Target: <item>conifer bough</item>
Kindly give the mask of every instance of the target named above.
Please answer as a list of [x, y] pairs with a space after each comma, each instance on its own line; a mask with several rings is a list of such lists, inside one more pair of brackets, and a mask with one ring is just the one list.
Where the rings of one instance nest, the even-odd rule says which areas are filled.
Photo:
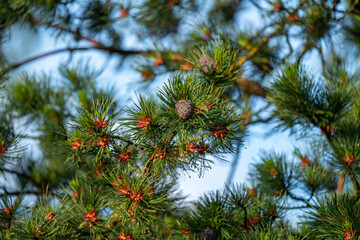
[[[2, 174], [0, 205], [0, 239], [12, 240], [33, 239], [67, 240], [142, 239], [242, 239], [246, 240], [269, 239], [307, 240], [330, 239], [356, 240], [360, 238], [360, 89], [357, 53], [360, 48], [360, 1], [285, 1], [223, 0], [203, 1], [181, 0], [106, 1], [54, 0], [0, 0], [0, 43], [8, 43], [13, 26], [28, 26], [45, 29], [56, 37], [74, 40], [68, 47], [53, 50], [10, 64], [12, 58], [0, 47], [0, 170]], [[233, 173], [229, 177], [229, 183], [224, 189], [204, 194], [188, 207], [174, 191], [180, 173], [193, 170], [201, 175], [218, 161], [229, 160], [229, 154], [236, 154], [231, 169], [235, 172], [245, 134], [243, 116], [247, 127], [264, 122], [266, 127], [285, 130], [303, 140], [306, 147], [296, 148], [290, 153], [263, 152], [251, 166], [249, 185], [231, 184]], [[63, 65], [53, 76], [23, 73], [12, 74], [27, 64], [57, 54], [70, 53], [69, 64], [76, 53], [90, 50], [102, 51], [121, 61], [133, 56], [137, 59], [136, 68], [145, 84], [151, 84], [164, 74], [175, 72], [155, 97], [144, 98], [140, 95], [136, 104], [120, 111], [110, 92], [98, 88], [98, 74], [90, 64]], [[250, 23], [251, 31], [240, 29], [237, 20], [249, 7], [254, 6], [262, 19], [257, 25]], [[321, 66], [315, 75], [301, 64], [310, 52], [319, 58]], [[40, 152], [35, 159], [22, 148], [23, 138], [35, 139]], [[293, 210], [303, 210], [301, 224], [289, 224], [287, 220], [294, 215]], [[131, 50], [122, 47], [129, 36], [138, 40]], [[201, 16], [203, 24], [195, 25], [192, 20], [194, 16]], [[17, 123], [24, 123], [26, 133], [20, 134]], [[207, 8], [197, 5], [211, 2]], [[54, 75], [62, 78], [54, 84]], [[149, 45], [155, 38], [156, 46]], [[169, 39], [175, 39], [168, 48]]]

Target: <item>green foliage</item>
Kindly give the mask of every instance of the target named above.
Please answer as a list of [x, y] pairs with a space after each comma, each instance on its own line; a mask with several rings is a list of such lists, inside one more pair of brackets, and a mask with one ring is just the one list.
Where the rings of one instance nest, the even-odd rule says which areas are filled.
[[26, 117], [29, 123], [37, 121], [44, 124], [44, 120], [49, 119], [48, 126], [50, 125], [55, 126], [64, 122], [65, 118], [67, 118], [69, 114], [66, 110], [65, 106], [66, 102], [64, 97], [65, 93], [61, 90], [55, 91], [50, 84], [50, 79], [45, 76], [40, 80], [38, 81], [35, 76], [31, 76], [25, 75], [20, 76], [19, 81], [14, 81], [8, 93], [8, 112], [13, 112], [14, 111], [18, 113], [16, 117], [21, 118]]
[[329, 34], [329, 32], [331, 28], [331, 21], [329, 21], [329, 12], [319, 4], [315, 2], [307, 9], [306, 13], [306, 17], [304, 17], [304, 23], [303, 25], [304, 37], [309, 39], [309, 41], [312, 41], [317, 42], [322, 39]]
[[[205, 79], [211, 84], [224, 87], [232, 86], [243, 70], [242, 64], [243, 60], [240, 56], [239, 51], [232, 46], [228, 40], [226, 41], [219, 39], [203, 45], [199, 48], [194, 50], [192, 56], [187, 60], [194, 65], [194, 69], [202, 73], [201, 77]], [[201, 58], [205, 56], [209, 57], [215, 61], [215, 66], [204, 66], [201, 62]], [[210, 71], [210, 68], [214, 68], [214, 69]]]
[[294, 179], [297, 173], [294, 163], [289, 163], [284, 155], [271, 154], [267, 155], [264, 154], [259, 163], [253, 164], [253, 169], [250, 174], [259, 185], [258, 187], [260, 191], [269, 194], [274, 194], [278, 195], [282, 192], [288, 192], [294, 189]]
[[[165, 34], [177, 31], [181, 17], [181, 13], [184, 8], [194, 8], [192, 1], [186, 0], [187, 1], [169, 0], [147, 0], [140, 5], [138, 9], [140, 10], [136, 17], [137, 22], [144, 26], [150, 34]], [[163, 16], [160, 19], [159, 16]]]
[[109, 29], [113, 24], [115, 22], [112, 16], [112, 11], [115, 5], [108, 1], [104, 4], [99, 0], [94, 0], [96, 1], [91, 1], [88, 5], [86, 9], [84, 9], [84, 15], [83, 20], [89, 33], [99, 33], [103, 31], [105, 29]]
[[309, 211], [309, 217], [305, 224], [309, 227], [311, 235], [315, 236], [320, 239], [325, 239], [329, 238], [336, 239], [343, 239], [350, 236], [354, 239], [358, 239], [359, 227], [359, 204], [358, 199], [354, 199], [349, 193], [346, 193], [341, 195], [332, 195], [328, 196], [326, 195], [322, 198], [317, 198], [317, 202], [314, 209]]
[[6, 229], [11, 227], [11, 226], [14, 222], [15, 217], [21, 216], [21, 215], [23, 211], [21, 205], [24, 196], [20, 195], [16, 197], [1, 197], [1, 200], [0, 205], [3, 210], [0, 214], [0, 219], [3, 224], [1, 227], [2, 230], [6, 230]]
[[25, 17], [27, 12], [28, 13], [32, 11], [36, 11], [40, 14], [47, 17], [51, 14], [55, 14], [58, 4], [62, 3], [64, 1], [58, 0], [42, 0], [34, 2], [32, 2], [21, 0], [10, 0], [9, 3], [10, 7], [17, 11], [21, 10], [25, 11], [25, 15], [22, 16]]
[[314, 77], [310, 76], [302, 66], [298, 65], [288, 65], [283, 68], [282, 72], [275, 76], [275, 80], [270, 87], [272, 94], [268, 99], [277, 106], [273, 114], [281, 121], [278, 127], [283, 126], [288, 128], [299, 125], [304, 129], [308, 128], [310, 129], [315, 126], [327, 132], [326, 128], [343, 117], [350, 109], [350, 107], [353, 103], [353, 93], [343, 91], [335, 86], [325, 83], [320, 79], [316, 81]]
[[210, 13], [209, 14], [214, 22], [214, 23], [218, 22], [222, 22], [227, 23], [233, 21], [235, 17], [235, 15], [239, 8], [239, 1], [219, 0], [217, 0], [214, 7]]
[[198, 201], [194, 202], [194, 212], [190, 214], [186, 220], [190, 230], [196, 233], [200, 233], [207, 228], [214, 229], [219, 235], [220, 239], [231, 239], [238, 236], [251, 237], [257, 236], [258, 232], [267, 231], [274, 227], [273, 224], [283, 217], [284, 209], [284, 203], [283, 199], [276, 199], [263, 195], [259, 195], [242, 185], [233, 185], [222, 192], [218, 191], [207, 194], [201, 197]]
[[276, 227], [262, 228], [255, 228], [254, 232], [248, 233], [244, 233], [241, 235], [241, 239], [250, 240], [278, 240], [282, 239], [291, 240], [298, 240], [307, 239], [304, 237], [298, 235], [300, 234], [291, 234], [291, 233], [288, 229], [281, 226], [274, 226]]
[[[144, 149], [141, 154], [147, 163], [145, 164], [151, 164], [153, 156], [156, 155], [161, 158], [168, 159], [168, 161], [160, 161], [159, 168], [155, 172], [158, 174], [170, 173], [178, 167], [189, 169], [193, 168], [201, 170], [206, 167], [209, 160], [202, 156], [207, 152], [215, 155], [230, 152], [235, 152], [234, 143], [241, 143], [243, 131], [242, 123], [239, 115], [231, 107], [227, 106], [225, 101], [218, 99], [221, 90], [207, 85], [203, 82], [198, 81], [194, 75], [174, 75], [158, 95], [162, 103], [159, 103], [150, 97], [147, 101], [139, 96], [139, 104], [135, 110], [128, 110], [130, 118], [126, 118], [126, 125], [129, 129], [129, 134], [137, 143], [142, 145]], [[179, 117], [175, 109], [176, 102], [183, 99], [187, 99], [191, 101], [195, 107], [193, 115], [187, 119], [183, 119]], [[221, 126], [227, 129], [222, 137], [217, 137], [214, 133]], [[191, 146], [202, 148], [202, 150], [195, 153]], [[158, 151], [162, 151], [159, 155]]]
[[257, 75], [264, 76], [273, 70], [279, 64], [280, 60], [276, 53], [280, 50], [279, 44], [271, 44], [262, 42], [266, 35], [264, 32], [258, 32], [254, 33], [251, 29], [247, 29], [242, 31], [237, 34], [236, 39], [234, 39], [235, 44], [239, 47], [241, 55], [250, 56], [257, 52], [247, 63], [250, 69], [252, 69], [251, 74], [257, 76]]
[[[302, 166], [297, 168], [298, 175], [297, 176], [297, 180], [303, 185], [305, 190], [309, 193], [314, 193], [321, 194], [322, 191], [334, 192], [336, 189], [336, 180], [338, 176], [335, 171], [335, 168], [331, 166], [331, 150], [326, 143], [320, 140], [319, 142], [315, 141], [309, 144], [311, 147], [305, 151], [301, 151], [299, 148], [294, 150], [294, 155], [300, 160], [299, 165]], [[323, 154], [327, 152], [327, 155]]]
[[[72, 0], [9, 0], [0, 2], [0, 169], [2, 176], [0, 183], [0, 239], [202, 239], [210, 237], [220, 239], [359, 239], [358, 206], [360, 193], [359, 158], [360, 111], [359, 72], [356, 59], [359, 47], [359, 1], [340, 1], [166, 0], [125, 1], [103, 0], [88, 1]], [[201, 176], [219, 160], [227, 163], [230, 154], [236, 154], [231, 171], [236, 172], [238, 154], [245, 140], [245, 127], [263, 123], [260, 128], [273, 128], [273, 122], [286, 133], [301, 137], [306, 147], [295, 146], [292, 153], [263, 152], [251, 166], [249, 185], [231, 184], [232, 174], [225, 189], [207, 193], [189, 205], [177, 190], [177, 181], [183, 172], [194, 171]], [[166, 76], [171, 76], [153, 97], [140, 93], [135, 103], [118, 103], [115, 89], [108, 91], [99, 83], [103, 69], [94, 68], [89, 62], [70, 65], [74, 53], [92, 50], [112, 56], [104, 65], [115, 59], [118, 64], [116, 69], [124, 70], [128, 65], [141, 74], [141, 83], [145, 88]], [[39, 33], [51, 33], [57, 40], [64, 40], [65, 47], [31, 57], [18, 52], [9, 41], [18, 42], [12, 35], [15, 28], [29, 27]], [[70, 52], [68, 63], [61, 65], [56, 73], [42, 74], [14, 71], [24, 65], [51, 55]], [[303, 210], [302, 222], [297, 226], [287, 221]], [[23, 146], [36, 144], [36, 150], [33, 155]], [[245, 18], [261, 15], [261, 21]], [[314, 61], [321, 65], [317, 71]], [[311, 62], [306, 60], [311, 52]]]
[[116, 135], [117, 133], [116, 121], [118, 117], [116, 109], [113, 109], [113, 102], [103, 99], [93, 104], [89, 111], [84, 105], [80, 110], [79, 108], [80, 117], [76, 119], [71, 127], [74, 130], [67, 140], [67, 145], [70, 150], [70, 159], [76, 162], [87, 161], [93, 161], [98, 164], [106, 160], [104, 159], [110, 160], [111, 150], [117, 148], [112, 141], [118, 138]]
[[201, 233], [205, 228], [209, 227], [220, 233], [222, 237], [226, 238], [226, 239], [230, 237], [228, 232], [225, 228], [229, 228], [231, 223], [234, 223], [230, 217], [230, 212], [227, 208], [226, 203], [226, 197], [218, 191], [202, 197], [199, 200], [193, 204], [195, 209], [192, 215], [187, 219], [191, 231]]
[[[161, 233], [164, 237], [185, 232], [184, 223], [178, 222], [173, 226], [176, 230], [163, 231], [150, 223], [163, 219], [166, 228], [168, 219], [180, 218], [171, 211], [178, 209], [181, 198], [173, 194], [173, 182], [179, 169], [205, 169], [212, 161], [206, 158], [208, 154], [214, 155], [236, 151], [232, 145], [241, 142], [243, 131], [242, 121], [236, 111], [225, 100], [216, 98], [221, 94], [221, 90], [198, 81], [194, 75], [174, 75], [162, 91], [158, 91], [161, 103], [152, 98], [145, 99], [140, 96], [138, 105], [127, 110], [128, 114], [127, 118], [119, 118], [119, 110], [115, 108], [113, 102], [105, 99], [98, 100], [89, 107], [84, 104], [78, 109], [78, 113], [69, 126], [69, 130], [65, 133], [68, 138], [63, 140], [64, 145], [60, 148], [65, 156], [81, 168], [70, 183], [71, 191], [68, 187], [56, 192], [56, 196], [62, 196], [62, 201], [56, 204], [59, 210], [51, 210], [48, 203], [36, 209], [28, 216], [34, 216], [25, 221], [23, 230], [13, 232], [17, 237], [48, 238], [93, 238], [111, 236], [116, 233], [126, 234], [130, 233], [135, 237], [145, 233], [154, 236]], [[181, 119], [176, 113], [174, 106], [177, 101], [188, 97], [194, 102], [198, 112], [188, 119]], [[38, 184], [42, 183], [51, 189], [56, 187], [46, 175], [40, 171], [34, 171], [32, 177]], [[41, 216], [40, 212], [53, 212], [59, 224], [54, 230], [48, 220]], [[227, 131], [215, 134], [217, 125], [226, 127]], [[41, 96], [34, 108], [40, 109], [45, 97]], [[77, 76], [69, 71], [62, 71], [66, 77]], [[202, 105], [204, 100], [214, 100], [211, 104]], [[88, 78], [77, 77], [85, 82]], [[173, 122], [179, 125], [166, 124], [166, 122]], [[142, 118], [149, 115], [150, 121]], [[110, 228], [117, 224], [117, 229]], [[38, 83], [34, 79], [33, 86]], [[226, 231], [222, 234], [230, 236]], [[29, 95], [35, 98], [40, 97]]]
[[21, 139], [19, 135], [15, 133], [15, 129], [13, 125], [12, 120], [9, 115], [3, 114], [5, 115], [0, 116], [0, 160], [2, 165], [5, 164], [6, 160], [11, 160], [11, 158], [15, 156], [15, 154], [21, 150], [23, 149], [16, 149], [17, 144], [18, 144]]

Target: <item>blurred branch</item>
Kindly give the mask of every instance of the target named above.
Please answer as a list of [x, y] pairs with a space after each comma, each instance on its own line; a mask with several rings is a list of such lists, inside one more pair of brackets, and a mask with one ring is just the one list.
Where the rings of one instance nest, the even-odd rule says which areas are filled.
[[250, 0], [249, 2], [254, 5], [254, 6], [260, 10], [264, 10], [263, 9], [258, 3], [258, 0]]
[[276, 36], [281, 32], [284, 27], [285, 26], [279, 25], [281, 26], [278, 26], [276, 30], [275, 30], [270, 34], [261, 39], [261, 41], [255, 46], [250, 49], [247, 55], [242, 60], [242, 62], [244, 62], [250, 59], [256, 55], [256, 53], [258, 53], [264, 45], [268, 43], [271, 38]]
[[313, 207], [309, 202], [311, 199], [313, 195], [310, 195], [312, 196], [308, 199], [306, 199], [296, 196], [292, 193], [291, 193], [289, 189], [288, 188], [287, 191], [288, 194], [293, 200], [300, 201], [304, 202], [308, 207], [313, 208]]
[[301, 61], [303, 57], [313, 46], [314, 45], [308, 44], [306, 45], [305, 45], [302, 51], [297, 59], [296, 63], [297, 61], [298, 65]]
[[260, 118], [256, 120], [250, 120], [248, 123], [248, 125], [254, 125], [260, 123], [268, 123], [275, 118], [272, 116], [271, 116], [267, 118]]
[[35, 186], [39, 189], [41, 189], [41, 187], [37, 181], [30, 176], [24, 173], [18, 172], [13, 170], [2, 168], [0, 168], [1, 173], [2, 172], [6, 172], [8, 173], [18, 175], [16, 176], [24, 178], [28, 180]]
[[244, 226], [247, 230], [248, 228], [248, 218], [247, 209], [243, 204], [242, 208], [244, 211]]
[[289, 34], [287, 33], [285, 33], [286, 41], [289, 47], [289, 52], [285, 57], [285, 59], [289, 58], [292, 54], [293, 53], [293, 49], [289, 38]]
[[243, 77], [236, 80], [236, 83], [240, 89], [246, 93], [246, 94], [259, 96], [263, 98], [266, 98], [266, 94], [267, 96], [270, 92], [261, 86], [260, 85], [258, 82], [246, 79], [246, 78]]
[[32, 57], [20, 62], [14, 64], [9, 66], [9, 67], [4, 70], [4, 73], [7, 73], [20, 67], [33, 61], [41, 59], [45, 57], [65, 52], [69, 52], [71, 53], [75, 51], [79, 51], [98, 50], [105, 50], [109, 52], [110, 53], [118, 53], [118, 54], [127, 56], [128, 55], [133, 55], [137, 54], [148, 53], [145, 51], [123, 50], [110, 47], [99, 46], [96, 46], [92, 47], [88, 47], [68, 48], [58, 49]]
[[233, 178], [235, 174], [239, 161], [240, 150], [241, 144], [237, 144], [237, 152], [234, 156], [233, 161], [231, 165], [230, 171], [227, 179], [225, 183], [225, 186], [229, 186], [233, 180]]
[[38, 60], [42, 58], [60, 53], [70, 51], [68, 52], [77, 51], [86, 50], [90, 50], [93, 48], [89, 48], [88, 47], [84, 48], [67, 48], [55, 50], [45, 53], [32, 57], [20, 62], [14, 64], [5, 69], [4, 72], [7, 73], [24, 65], [33, 61]]
[[311, 208], [307, 205], [305, 206], [300, 206], [288, 207], [284, 207], [285, 210], [291, 210], [302, 209]]
[[314, 47], [318, 50], [322, 64], [322, 71], [324, 76], [326, 76], [325, 69], [325, 64], [326, 66], [325, 59], [323, 53], [322, 48], [318, 46], [316, 46]]
[[[45, 193], [44, 191], [40, 190], [35, 191], [27, 190], [28, 191], [24, 191], [8, 192], [2, 193], [1, 192], [0, 197], [4, 196], [15, 195], [38, 195], [36, 196], [44, 195]], [[55, 193], [51, 192], [47, 192], [46, 194], [54, 196], [61, 198], [61, 196]]]

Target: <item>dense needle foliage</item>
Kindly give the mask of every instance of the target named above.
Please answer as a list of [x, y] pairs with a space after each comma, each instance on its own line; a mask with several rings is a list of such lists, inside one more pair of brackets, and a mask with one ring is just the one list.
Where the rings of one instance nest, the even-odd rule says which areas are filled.
[[[360, 4], [358, 0], [211, 0], [141, 0], [137, 1], [115, 0], [36, 0], [0, 0], [0, 140], [0, 239], [7, 239], [208, 239], [360, 239], [360, 73], [358, 66], [360, 43]], [[104, 54], [118, 63], [118, 70], [130, 67], [139, 73], [139, 81], [132, 86], [140, 89], [159, 83], [163, 76], [168, 77], [155, 92], [138, 94], [131, 104], [119, 101], [113, 91], [100, 87], [101, 68], [98, 72], [90, 61], [71, 61], [74, 54], [87, 51]], [[255, 125], [298, 137], [305, 147], [294, 146], [292, 154], [261, 151], [251, 166], [247, 183], [232, 183], [241, 150]], [[221, 161], [233, 165], [225, 187], [203, 195], [190, 204], [177, 190], [179, 175], [193, 171], [202, 177]], [[18, 49], [5, 49], [16, 29], [45, 32], [56, 39], [65, 39], [67, 46], [28, 58], [24, 57], [12, 63], [12, 54]], [[68, 54], [68, 61], [60, 63], [55, 75], [36, 73], [22, 67], [56, 54]], [[30, 153], [25, 143], [35, 144], [38, 154]], [[249, 12], [255, 16], [249, 22], [244, 16]], [[127, 48], [130, 39], [136, 39], [136, 43]], [[261, 16], [261, 23], [255, 24], [256, 16]], [[295, 215], [299, 223], [290, 220]]]

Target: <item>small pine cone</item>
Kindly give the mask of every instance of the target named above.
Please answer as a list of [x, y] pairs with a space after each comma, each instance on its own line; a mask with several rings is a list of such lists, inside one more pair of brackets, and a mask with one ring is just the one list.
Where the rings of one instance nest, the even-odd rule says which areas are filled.
[[179, 117], [183, 119], [186, 119], [192, 116], [194, 112], [194, 106], [191, 101], [186, 99], [182, 99], [177, 102], [175, 106], [175, 109]]
[[206, 56], [203, 56], [199, 58], [199, 62], [201, 67], [205, 73], [210, 73], [214, 71], [216, 67], [216, 63], [215, 60], [210, 57]]
[[217, 239], [217, 235], [218, 235], [215, 229], [209, 228], [207, 228], [201, 232], [199, 240], [215, 240]]

